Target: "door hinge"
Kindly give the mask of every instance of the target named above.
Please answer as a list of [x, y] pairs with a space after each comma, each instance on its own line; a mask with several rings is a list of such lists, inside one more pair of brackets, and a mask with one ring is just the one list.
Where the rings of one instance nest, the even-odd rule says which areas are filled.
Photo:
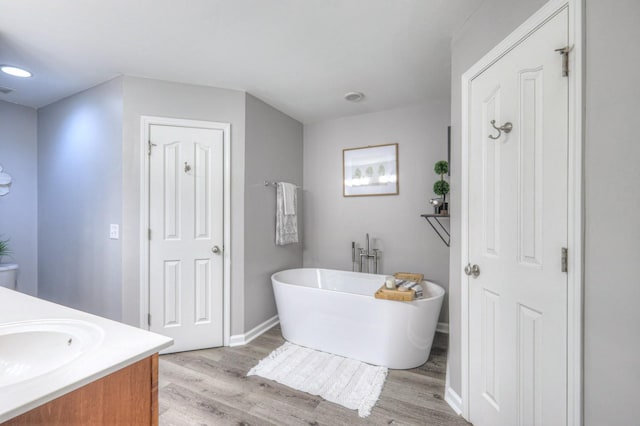
[[150, 228], [148, 230], [148, 240], [151, 240], [151, 236], [152, 232]]
[[157, 144], [152, 143], [149, 139], [148, 144], [148, 155], [150, 156], [152, 152], [152, 148], [153, 146], [157, 146]]
[[562, 76], [566, 78], [569, 74], [569, 54], [573, 48], [573, 46], [568, 46], [554, 50], [559, 53], [563, 56], [562, 61]]
[[568, 272], [568, 249], [564, 247], [561, 250], [561, 272]]
[[148, 326], [151, 326], [151, 315], [149, 312], [147, 316]]

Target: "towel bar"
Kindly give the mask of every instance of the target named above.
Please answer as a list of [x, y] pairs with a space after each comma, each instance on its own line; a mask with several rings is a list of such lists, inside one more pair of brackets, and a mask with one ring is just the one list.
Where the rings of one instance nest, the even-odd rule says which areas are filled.
[[[278, 182], [273, 181], [269, 181], [265, 180], [264, 182], [264, 186], [271, 186], [276, 187]], [[300, 189], [300, 186], [296, 185], [296, 188]]]

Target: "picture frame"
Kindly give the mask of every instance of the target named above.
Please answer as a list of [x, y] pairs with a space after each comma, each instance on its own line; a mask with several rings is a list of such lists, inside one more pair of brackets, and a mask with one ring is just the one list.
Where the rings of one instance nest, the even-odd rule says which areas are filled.
[[399, 195], [399, 176], [398, 143], [343, 149], [343, 197]]

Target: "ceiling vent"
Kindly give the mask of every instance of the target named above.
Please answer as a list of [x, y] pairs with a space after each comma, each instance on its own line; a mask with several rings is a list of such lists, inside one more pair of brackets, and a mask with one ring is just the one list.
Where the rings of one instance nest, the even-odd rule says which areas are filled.
[[0, 87], [0, 93], [5, 94], [5, 95], [10, 93], [14, 91], [14, 89], [9, 88], [1, 86]]
[[354, 91], [355, 92], [349, 92], [344, 95], [344, 99], [351, 102], [359, 102], [364, 98], [364, 94], [362, 92], [358, 92]]

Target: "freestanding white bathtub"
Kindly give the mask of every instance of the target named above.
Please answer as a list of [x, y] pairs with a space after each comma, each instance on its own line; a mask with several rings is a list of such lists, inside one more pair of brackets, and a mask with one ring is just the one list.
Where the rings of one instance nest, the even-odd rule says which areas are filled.
[[395, 369], [409, 369], [422, 365], [428, 359], [438, 320], [445, 289], [431, 282], [422, 282], [424, 298], [410, 302], [389, 301], [374, 298], [374, 293], [384, 282], [385, 276], [354, 272], [320, 269], [303, 268], [280, 271], [271, 276], [283, 337], [290, 342], [303, 346]]

